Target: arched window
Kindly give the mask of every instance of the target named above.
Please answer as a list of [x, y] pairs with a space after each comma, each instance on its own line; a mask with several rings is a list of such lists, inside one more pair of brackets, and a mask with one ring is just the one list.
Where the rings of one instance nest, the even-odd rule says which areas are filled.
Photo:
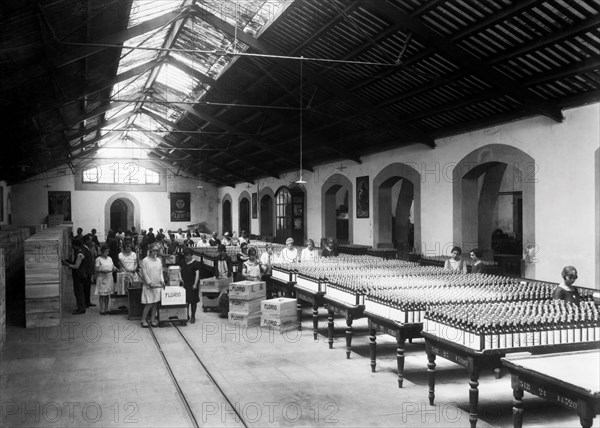
[[84, 183], [115, 184], [129, 184], [133, 185], [156, 184], [160, 184], [160, 174], [157, 172], [138, 165], [136, 162], [115, 162], [111, 164], [95, 165], [84, 170], [82, 174]]
[[304, 192], [301, 188], [297, 187], [290, 189], [286, 187], [281, 187], [276, 195], [276, 241], [282, 243], [289, 237], [293, 238], [297, 244], [302, 245], [305, 238], [305, 225]]
[[288, 189], [284, 187], [279, 190], [276, 196], [276, 241], [283, 243], [287, 238], [291, 236], [292, 227], [291, 210], [291, 196]]
[[241, 236], [242, 230], [246, 230], [250, 234], [250, 203], [249, 199], [244, 197], [240, 200], [239, 205], [239, 231], [238, 235]]
[[222, 208], [223, 217], [222, 224], [222, 233], [229, 232], [231, 232], [232, 226], [232, 222], [231, 201], [227, 199], [223, 201]]

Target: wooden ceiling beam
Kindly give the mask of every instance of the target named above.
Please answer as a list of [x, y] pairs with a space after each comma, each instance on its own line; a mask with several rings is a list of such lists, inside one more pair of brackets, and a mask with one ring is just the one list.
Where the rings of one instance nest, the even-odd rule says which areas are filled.
[[[240, 180], [254, 184], [254, 181], [247, 176], [231, 169], [225, 166], [218, 162], [212, 160], [209, 162], [196, 159], [191, 155], [187, 152], [185, 147], [171, 145], [171, 149], [182, 151], [188, 157], [183, 161], [192, 162], [196, 162], [204, 164], [209, 164], [214, 167]], [[152, 138], [166, 144], [170, 144], [167, 140], [159, 135], [152, 134]], [[199, 171], [202, 173], [202, 170]], [[153, 150], [157, 148], [155, 147]]]
[[[79, 46], [58, 56], [54, 62], [55, 67], [60, 68], [82, 59], [100, 52], [108, 48], [109, 45], [117, 45], [122, 44], [128, 40], [168, 25], [175, 21], [186, 18], [188, 7], [184, 6], [160, 16], [150, 19], [130, 28], [124, 30], [96, 40], [89, 42], [90, 46]], [[68, 46], [72, 44], [70, 42], [57, 42], [64, 46]], [[106, 45], [107, 47], [99, 46]]]
[[[307, 69], [304, 73], [306, 80], [324, 88], [342, 101], [347, 103], [357, 109], [357, 111], [378, 116], [391, 123], [395, 122], [397, 118], [363, 99], [349, 92], [331, 80]], [[236, 32], [234, 27], [208, 12], [202, 10], [201, 18], [213, 25], [217, 26], [223, 32], [233, 38], [236, 34], [239, 40], [251, 47], [251, 49], [261, 54], [281, 56], [288, 56], [286, 52], [282, 52], [278, 49], [270, 45], [247, 34]], [[415, 142], [424, 144], [431, 148], [435, 147], [435, 142], [431, 137], [416, 129], [409, 126], [407, 129], [403, 129], [402, 133], [412, 138]], [[283, 66], [289, 71], [295, 74], [299, 74], [298, 66], [287, 61], [282, 61]]]
[[597, 16], [580, 22], [579, 24], [562, 31], [557, 30], [557, 31], [553, 33], [532, 42], [522, 45], [516, 49], [508, 51], [502, 54], [495, 55], [490, 59], [489, 64], [494, 65], [515, 57], [529, 53], [535, 50], [539, 50], [549, 46], [590, 31], [594, 32], [598, 30], [598, 21]]
[[479, 60], [462, 49], [401, 10], [388, 2], [379, 0], [364, 0], [364, 4], [369, 6], [371, 10], [376, 11], [397, 23], [404, 26], [410, 31], [417, 35], [424, 45], [434, 47], [443, 56], [460, 67], [468, 70], [493, 87], [498, 88], [517, 101], [525, 108], [538, 114], [546, 116], [557, 122], [561, 122], [564, 118], [561, 109], [557, 106], [544, 100], [496, 70], [491, 66]]
[[[174, 102], [173, 105], [175, 105], [198, 118], [230, 133], [239, 134], [247, 134], [248, 132], [242, 130], [208, 114], [203, 113], [187, 104]], [[246, 136], [240, 137], [249, 143], [254, 145], [267, 153], [269, 153], [289, 165], [297, 166], [296, 162], [291, 162], [289, 155], [274, 148], [269, 144], [263, 141], [259, 138], [245, 135]]]
[[[176, 123], [167, 120], [158, 115], [153, 112], [143, 109], [140, 112], [147, 115], [151, 117], [155, 120], [160, 122], [167, 126], [173, 127], [175, 129], [181, 130]], [[245, 175], [244, 175], [239, 172], [234, 171], [224, 166], [220, 165], [220, 169], [226, 172], [230, 175], [240, 179], [246, 182], [250, 182], [254, 183], [254, 180]], [[186, 147], [172, 147], [175, 149], [184, 151]], [[217, 163], [215, 161], [215, 166]]]
[[72, 128], [76, 126], [81, 122], [96, 117], [112, 110], [116, 108], [125, 106], [133, 101], [115, 101], [113, 102], [107, 102], [101, 104], [91, 111], [75, 119], [68, 124], [61, 124], [54, 127], [51, 131], [63, 130], [63, 129], [67, 130]]
[[[65, 134], [65, 137], [71, 142], [77, 140], [86, 136], [92, 133], [111, 126], [116, 125], [125, 120], [126, 120], [137, 113], [133, 111], [131, 111], [115, 117], [107, 121], [105, 119], [98, 124], [80, 131], [74, 134]], [[65, 132], [64, 130], [60, 132]]]
[[[223, 148], [223, 144], [216, 141], [209, 135], [202, 135], [202, 143], [206, 144], [214, 149], [219, 150], [219, 153], [226, 155], [243, 164], [248, 164], [248, 159], [238, 156], [231, 150], [226, 150]], [[265, 169], [253, 163], [248, 166], [258, 171], [266, 177], [280, 178], [280, 174], [274, 171]], [[197, 118], [204, 121], [204, 119], [196, 114], [197, 110], [191, 108], [186, 110], [189, 114], [188, 119], [194, 126], [198, 126], [197, 122], [192, 118]], [[193, 139], [199, 138], [198, 135], [186, 134]]]

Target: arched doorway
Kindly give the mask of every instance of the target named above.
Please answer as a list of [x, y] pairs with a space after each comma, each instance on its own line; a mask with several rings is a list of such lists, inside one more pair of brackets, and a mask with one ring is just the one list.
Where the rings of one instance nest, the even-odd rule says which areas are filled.
[[333, 237], [340, 243], [349, 243], [353, 242], [353, 226], [354, 208], [353, 187], [351, 182], [346, 176], [339, 174], [334, 174], [327, 179], [323, 185], [321, 190], [322, 196], [321, 200], [322, 206], [322, 237], [326, 238]]
[[276, 198], [276, 242], [283, 244], [288, 237], [292, 237], [297, 244], [303, 244], [305, 237], [305, 191], [299, 186], [282, 187], [277, 191]]
[[249, 197], [242, 196], [239, 200], [239, 227], [238, 236], [241, 236], [241, 230], [245, 230], [250, 234], [250, 201]]
[[419, 172], [406, 164], [396, 163], [387, 166], [377, 175], [373, 181], [374, 221], [374, 246], [381, 248], [398, 248], [399, 258], [407, 258], [409, 253], [413, 251], [420, 252], [421, 235], [420, 212], [421, 178]]
[[231, 198], [227, 194], [223, 201], [222, 206], [222, 233], [228, 232], [232, 232], [232, 221]]
[[[122, 231], [130, 230], [135, 226], [139, 231], [140, 223], [140, 207], [139, 203], [135, 197], [128, 193], [117, 193], [109, 198], [105, 203], [104, 222], [104, 230], [106, 233], [109, 229], [118, 230], [120, 227]], [[101, 235], [99, 239], [103, 239]]]
[[[488, 145], [474, 151], [469, 154], [458, 163], [453, 172], [453, 211], [454, 241], [466, 251], [476, 247], [480, 248], [486, 257], [498, 261], [506, 272], [530, 278], [535, 278], [533, 258], [535, 251], [535, 163], [533, 158], [520, 150], [511, 146], [503, 145]], [[532, 263], [520, 263], [523, 257]]]
[[123, 199], [117, 199], [111, 204], [110, 211], [110, 229], [117, 231], [124, 231], [128, 229], [127, 225], [128, 209], [127, 205]]
[[120, 230], [124, 232], [130, 229], [134, 224], [134, 205], [129, 199], [123, 198], [117, 198], [110, 206], [110, 221], [109, 225], [110, 229], [116, 231]]
[[266, 194], [260, 198], [260, 235], [267, 237], [274, 237], [273, 228], [273, 198], [270, 194]]

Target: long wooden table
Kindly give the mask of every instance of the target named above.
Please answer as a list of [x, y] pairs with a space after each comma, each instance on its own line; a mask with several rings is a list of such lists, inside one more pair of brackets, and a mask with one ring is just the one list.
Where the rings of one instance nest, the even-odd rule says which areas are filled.
[[421, 333], [423, 326], [423, 322], [413, 323], [403, 323], [391, 320], [385, 317], [365, 311], [364, 315], [368, 318], [370, 337], [370, 349], [371, 371], [376, 372], [376, 333], [381, 332], [395, 337], [397, 342], [397, 358], [398, 380], [398, 387], [402, 389], [404, 377], [404, 365], [405, 343], [407, 339], [419, 338], [422, 337]]
[[502, 363], [507, 367], [511, 374], [511, 384], [513, 391], [513, 424], [515, 428], [521, 428], [523, 420], [523, 396], [525, 391], [554, 402], [564, 407], [577, 411], [582, 427], [587, 428], [592, 426], [595, 415], [600, 414], [600, 349], [595, 350], [531, 356], [518, 356], [502, 358]]
[[478, 419], [479, 377], [481, 370], [486, 369], [501, 367], [502, 363], [501, 359], [510, 353], [534, 351], [538, 354], [545, 354], [568, 351], [599, 348], [599, 342], [583, 342], [558, 345], [498, 349], [475, 350], [439, 337], [423, 330], [422, 334], [426, 341], [426, 350], [428, 361], [427, 367], [429, 390], [429, 399], [430, 405], [434, 405], [435, 391], [435, 362], [436, 356], [440, 356], [455, 363], [467, 368], [469, 375], [469, 408], [469, 419], [471, 428], [475, 428]]

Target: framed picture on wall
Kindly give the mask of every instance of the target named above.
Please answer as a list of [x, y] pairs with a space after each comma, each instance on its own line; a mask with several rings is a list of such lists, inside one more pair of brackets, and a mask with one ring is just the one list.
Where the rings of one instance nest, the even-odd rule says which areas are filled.
[[64, 215], [64, 221], [72, 221], [71, 216], [71, 191], [48, 191], [48, 211], [49, 215]]
[[256, 193], [252, 193], [252, 197], [251, 214], [253, 219], [255, 219], [258, 217], [257, 214], [257, 193], [255, 192]]
[[369, 176], [356, 177], [356, 218], [369, 218], [370, 213], [369, 200]]

